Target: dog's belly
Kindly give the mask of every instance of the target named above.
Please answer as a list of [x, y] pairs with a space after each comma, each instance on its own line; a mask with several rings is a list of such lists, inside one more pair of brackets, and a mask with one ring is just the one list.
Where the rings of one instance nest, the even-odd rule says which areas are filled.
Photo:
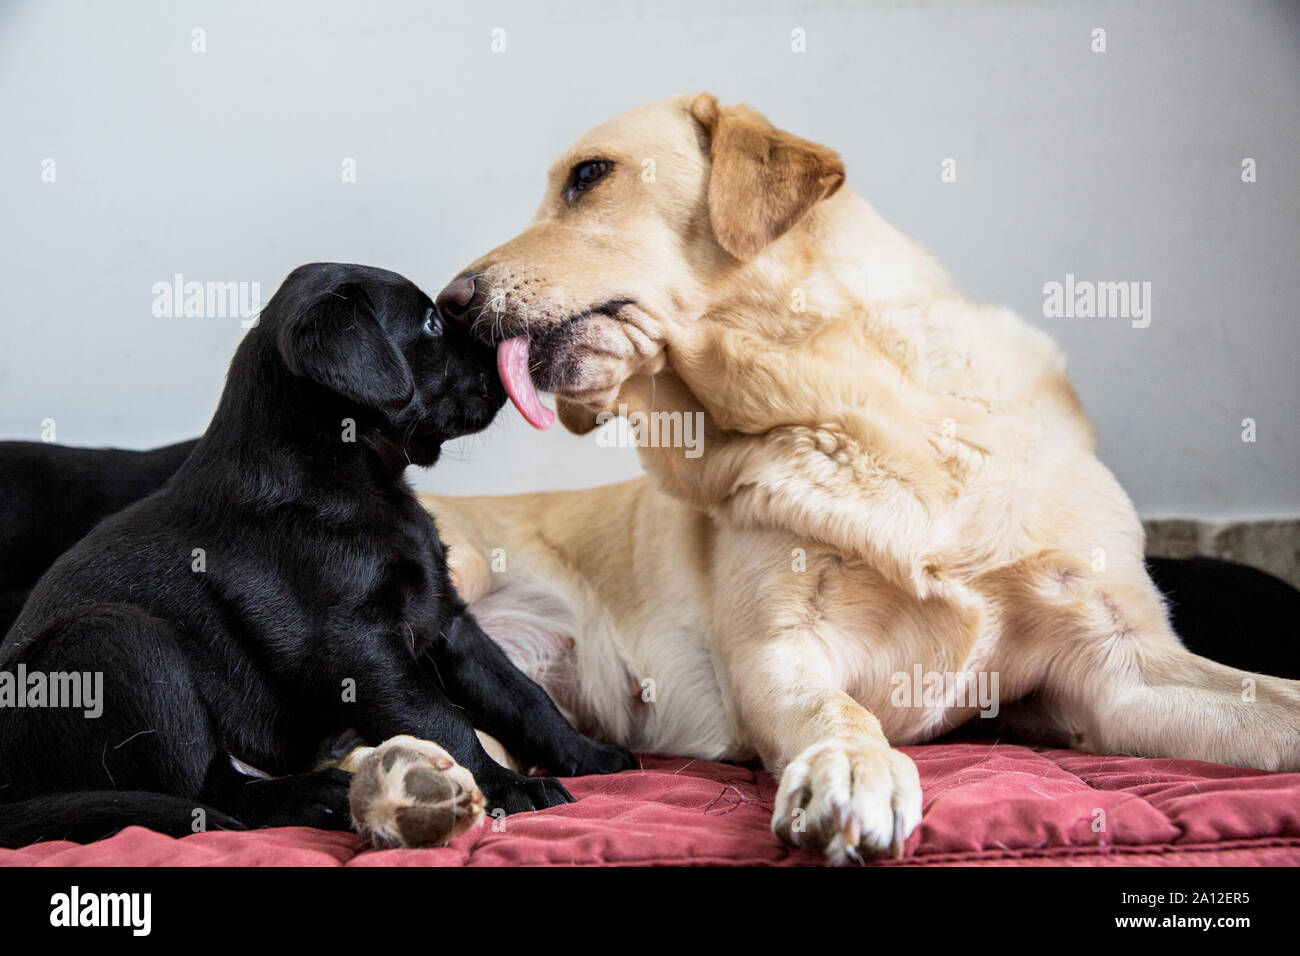
[[689, 756], [704, 759], [745, 759], [753, 754], [729, 713], [702, 625], [695, 609], [666, 601], [618, 621], [609, 609], [576, 599], [557, 582], [532, 577], [500, 586], [470, 605], [483, 630], [500, 644], [514, 663], [543, 687], [567, 717], [581, 732], [640, 751]]
[[[716, 668], [714, 650], [721, 635], [712, 633], [703, 596], [691, 593], [692, 576], [655, 568], [656, 592], [637, 601], [624, 594], [615, 606], [585, 588], [579, 594], [564, 576], [540, 573], [535, 566], [527, 573], [515, 574], [470, 605], [476, 619], [521, 670], [540, 684], [579, 731], [638, 750], [709, 759], [749, 759], [755, 750]], [[838, 663], [837, 682], [880, 720], [885, 735], [896, 745], [926, 741], [981, 715], [996, 716], [1000, 702], [1022, 694], [1021, 681], [1005, 672], [1005, 649], [992, 616], [974, 594], [962, 600], [934, 597], [922, 602], [899, 593], [869, 568], [848, 566], [831, 552], [811, 551], [806, 572], [818, 581], [820, 615], [814, 626]], [[711, 587], [726, 590], [737, 605], [755, 614], [751, 630], [762, 631], [776, 589], [770, 579], [755, 573], [755, 561], [771, 567], [788, 560], [792, 541], [780, 532], [740, 532], [746, 543], [728, 542], [728, 554], [748, 557], [736, 567], [716, 567]]]

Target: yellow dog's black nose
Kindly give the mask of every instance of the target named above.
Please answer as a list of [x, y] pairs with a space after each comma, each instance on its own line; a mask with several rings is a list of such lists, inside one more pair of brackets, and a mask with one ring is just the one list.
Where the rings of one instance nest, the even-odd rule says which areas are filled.
[[461, 275], [452, 281], [438, 293], [435, 301], [438, 308], [446, 317], [453, 319], [459, 319], [464, 316], [474, 298], [476, 291], [476, 283], [473, 275]]

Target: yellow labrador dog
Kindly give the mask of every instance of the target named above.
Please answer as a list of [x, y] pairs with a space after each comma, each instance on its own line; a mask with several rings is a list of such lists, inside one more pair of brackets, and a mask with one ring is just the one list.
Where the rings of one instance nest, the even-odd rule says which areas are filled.
[[[848, 185], [837, 153], [774, 127], [755, 111], [700, 95], [671, 99], [623, 114], [583, 136], [552, 168], [542, 208], [525, 232], [477, 260], [439, 295], [440, 306], [498, 345], [498, 366], [517, 407], [539, 427], [553, 418], [536, 393], [555, 392], [563, 424], [583, 433], [614, 412], [663, 438], [640, 449], [648, 479], [587, 491], [488, 499], [430, 498], [461, 589], [483, 625], [584, 729], [633, 748], [710, 758], [759, 757], [780, 780], [772, 827], [782, 839], [841, 861], [901, 847], [923, 814], [917, 768], [895, 746], [927, 740], [989, 708], [988, 688], [1003, 705], [1025, 700], [1040, 728], [1089, 751], [1194, 758], [1273, 770], [1300, 770], [1300, 684], [1230, 669], [1189, 653], [1168, 625], [1164, 604], [1143, 568], [1143, 535], [1131, 501], [1094, 454], [1094, 438], [1053, 341], [1006, 310], [967, 302], [929, 253], [884, 222]], [[693, 421], [703, 429], [695, 453], [671, 436]]]

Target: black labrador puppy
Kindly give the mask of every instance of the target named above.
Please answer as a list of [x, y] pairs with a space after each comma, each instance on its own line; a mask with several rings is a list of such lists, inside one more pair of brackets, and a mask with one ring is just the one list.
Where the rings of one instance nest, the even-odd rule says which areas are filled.
[[75, 448], [42, 442], [0, 441], [0, 637], [9, 630], [36, 581], [58, 558], [103, 518], [122, 509], [161, 487], [176, 471], [197, 445], [197, 439], [146, 451]]
[[[0, 845], [19, 845], [42, 838], [94, 839], [133, 823], [178, 835], [191, 832], [199, 808], [209, 827], [348, 826], [349, 774], [313, 768], [330, 742], [349, 729], [373, 745], [400, 734], [436, 741], [473, 774], [489, 805], [512, 813], [572, 800], [555, 780], [521, 776], [495, 763], [480, 746], [474, 727], [492, 734], [524, 762], [566, 775], [620, 770], [634, 765], [627, 750], [583, 738], [480, 629], [450, 583], [437, 529], [402, 477], [407, 464], [433, 465], [444, 441], [486, 427], [505, 400], [492, 351], [441, 319], [430, 299], [401, 275], [356, 265], [317, 264], [300, 267], [286, 279], [237, 350], [218, 409], [197, 447], [161, 489], [98, 525], [41, 578], [0, 648], [0, 671], [25, 699], [0, 703]], [[242, 772], [232, 758], [275, 776], [265, 778]]]

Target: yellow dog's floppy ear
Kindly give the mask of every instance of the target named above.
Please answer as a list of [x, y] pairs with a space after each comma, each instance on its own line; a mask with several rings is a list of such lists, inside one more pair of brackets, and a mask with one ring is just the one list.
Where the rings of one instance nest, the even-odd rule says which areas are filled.
[[799, 222], [817, 202], [834, 194], [844, 182], [845, 172], [841, 158], [835, 151], [773, 127], [764, 117], [745, 106], [721, 107], [711, 94], [698, 95], [689, 110], [706, 135], [712, 164], [708, 187], [708, 206], [714, 236], [723, 248], [738, 259], [748, 260]]

